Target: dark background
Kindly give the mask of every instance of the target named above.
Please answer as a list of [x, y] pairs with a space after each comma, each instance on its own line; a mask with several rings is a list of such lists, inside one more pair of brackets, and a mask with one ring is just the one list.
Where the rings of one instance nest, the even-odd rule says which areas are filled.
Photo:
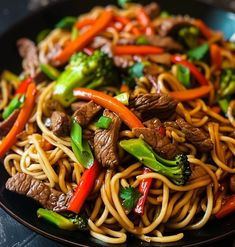
[[[26, 228], [18, 223], [12, 218], [5, 213], [1, 208], [0, 210], [0, 247], [43, 247], [41, 246], [50, 247], [61, 247], [64, 245], [58, 244], [39, 235]], [[60, 0], [0, 0], [0, 34], [4, 32], [7, 28], [19, 20], [30, 12], [38, 8], [49, 4], [49, 3], [58, 1]], [[231, 10], [235, 13], [235, 0], [201, 0], [202, 2], [206, 2], [213, 5], [227, 9]], [[235, 247], [235, 236], [231, 236], [231, 237], [221, 241], [210, 246], [217, 247], [222, 246], [231, 247]], [[85, 0], [77, 0], [80, 1], [87, 1]], [[171, 0], [175, 2], [177, 0]], [[180, 3], [180, 0], [177, 1]]]

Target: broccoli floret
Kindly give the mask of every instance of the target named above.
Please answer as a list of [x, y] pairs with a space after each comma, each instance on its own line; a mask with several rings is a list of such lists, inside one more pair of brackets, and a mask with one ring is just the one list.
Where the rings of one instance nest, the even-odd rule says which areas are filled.
[[191, 26], [189, 27], [185, 27], [181, 28], [178, 32], [178, 36], [179, 40], [183, 42], [188, 48], [192, 48], [191, 49], [196, 47], [198, 43], [198, 38], [200, 34], [199, 30], [195, 27]]
[[175, 157], [175, 160], [168, 160], [164, 159], [155, 153], [149, 145], [143, 140], [141, 138], [135, 139], [124, 140], [120, 142], [120, 146], [126, 151], [138, 159], [142, 163], [146, 166], [153, 170], [169, 178], [173, 182], [177, 185], [184, 185], [190, 177], [191, 173], [191, 169], [186, 155], [182, 154]]
[[54, 99], [59, 101], [63, 106], [69, 106], [75, 99], [73, 96], [73, 89], [77, 87], [85, 87], [93, 89], [112, 83], [116, 83], [118, 80], [118, 75], [114, 67], [112, 59], [107, 56], [108, 55], [99, 50], [97, 50], [90, 56], [80, 52], [72, 56], [68, 65], [63, 73], [59, 77], [55, 85], [53, 93]]
[[219, 93], [220, 97], [224, 97], [233, 95], [234, 93], [235, 95], [235, 69], [229, 68], [223, 70], [221, 75], [220, 86]]

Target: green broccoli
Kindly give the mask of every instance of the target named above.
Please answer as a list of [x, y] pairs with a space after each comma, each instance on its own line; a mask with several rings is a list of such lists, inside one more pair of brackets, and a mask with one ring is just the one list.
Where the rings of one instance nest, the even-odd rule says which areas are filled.
[[41, 208], [40, 207], [37, 211], [37, 214], [39, 218], [42, 218], [51, 223], [57, 226], [58, 228], [66, 230], [79, 230], [83, 231], [87, 230], [88, 222], [87, 217], [84, 215], [67, 214], [64, 216], [62, 216], [62, 215], [47, 209]]
[[56, 83], [54, 88], [53, 95], [54, 99], [59, 101], [65, 107], [70, 105], [75, 99], [73, 96], [73, 89], [77, 87], [86, 87], [92, 89], [107, 85], [109, 83], [116, 83], [118, 80], [118, 75], [114, 67], [112, 59], [107, 56], [108, 55], [99, 50], [96, 50], [90, 57], [84, 53], [80, 52], [72, 56], [68, 65], [63, 73], [59, 77]]
[[184, 185], [190, 177], [191, 173], [191, 169], [186, 155], [182, 154], [175, 157], [175, 160], [168, 160], [164, 159], [155, 153], [149, 145], [143, 140], [141, 138], [137, 139], [122, 140], [119, 145], [126, 151], [138, 159], [142, 163], [146, 166], [155, 171], [169, 178], [173, 182], [177, 185]]
[[235, 95], [235, 69], [229, 68], [223, 70], [221, 75], [220, 86], [219, 93], [220, 97], [224, 97], [233, 95], [234, 93]]
[[191, 49], [196, 47], [198, 43], [198, 38], [200, 34], [199, 30], [195, 27], [191, 26], [189, 27], [185, 27], [181, 28], [178, 32], [178, 36], [181, 42], [182, 41], [188, 48], [192, 48]]

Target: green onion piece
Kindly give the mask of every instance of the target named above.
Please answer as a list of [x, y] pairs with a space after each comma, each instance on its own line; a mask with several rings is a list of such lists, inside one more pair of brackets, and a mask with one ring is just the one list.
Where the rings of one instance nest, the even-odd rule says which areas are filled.
[[41, 33], [40, 31], [36, 37], [36, 40], [37, 44], [44, 40], [51, 31], [50, 29], [45, 29], [41, 31]]
[[86, 168], [90, 168], [92, 165], [94, 161], [94, 158], [90, 147], [87, 141], [82, 138], [82, 127], [73, 119], [71, 127], [71, 133], [70, 133], [72, 149], [74, 153], [75, 156], [81, 165], [82, 165]]
[[124, 93], [118, 94], [118, 95], [113, 98], [115, 98], [123, 104], [125, 105], [129, 105], [129, 93], [125, 92]]
[[66, 230], [73, 230], [77, 229], [77, 226], [72, 222], [68, 219], [57, 213], [50, 210], [44, 209], [45, 208], [40, 208], [37, 210], [37, 214], [39, 218], [42, 218], [51, 223], [57, 226], [58, 228]]
[[135, 78], [139, 78], [143, 76], [144, 67], [145, 67], [143, 63], [138, 63], [140, 62], [136, 63], [129, 69], [129, 73], [131, 77]]
[[188, 54], [189, 58], [193, 60], [200, 60], [204, 58], [209, 49], [209, 47], [208, 43], [206, 43], [202, 45], [193, 49], [189, 50], [187, 54]]
[[75, 23], [77, 19], [77, 18], [72, 16], [69, 16], [65, 17], [59, 21], [56, 25], [56, 28], [67, 29], [71, 29], [72, 27]]
[[25, 99], [25, 96], [16, 95], [10, 102], [8, 106], [4, 110], [2, 115], [3, 119], [7, 119], [14, 111], [15, 110], [20, 108]]
[[165, 11], [161, 11], [160, 16], [162, 18], [166, 18], [172, 16], [168, 13], [170, 12]]
[[73, 26], [71, 34], [71, 41], [75, 40], [78, 36], [79, 34], [79, 32], [76, 26]]
[[190, 88], [191, 87], [190, 78], [190, 70], [186, 67], [180, 64], [178, 64], [177, 67], [177, 78], [186, 88]]
[[141, 36], [137, 38], [136, 43], [138, 45], [142, 45], [149, 44], [149, 42], [146, 37], [142, 36]]
[[223, 99], [218, 100], [218, 103], [224, 114], [227, 114], [229, 103], [228, 99], [225, 98]]
[[40, 64], [40, 68], [45, 75], [52, 80], [56, 80], [59, 77], [60, 73], [57, 69], [52, 66], [48, 64]]
[[10, 71], [6, 70], [4, 70], [2, 74], [2, 79], [7, 81], [10, 82], [14, 81], [15, 82], [20, 82], [20, 81], [19, 77]]
[[96, 125], [97, 128], [100, 128], [105, 129], [109, 128], [110, 124], [112, 123], [112, 119], [108, 117], [104, 116], [101, 116], [98, 121], [97, 121], [95, 125]]

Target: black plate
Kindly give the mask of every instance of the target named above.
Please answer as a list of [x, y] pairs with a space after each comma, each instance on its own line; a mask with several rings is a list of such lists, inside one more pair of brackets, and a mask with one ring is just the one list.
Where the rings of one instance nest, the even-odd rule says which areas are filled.
[[[15, 43], [17, 39], [24, 36], [34, 38], [40, 29], [51, 27], [62, 17], [66, 15], [76, 15], [88, 11], [99, 2], [100, 5], [114, 4], [117, 1], [109, 0], [104, 0], [100, 1], [92, 0], [81, 1], [75, 0], [69, 0], [53, 4], [32, 14], [4, 33], [0, 38], [0, 52], [1, 56], [0, 63], [0, 71], [7, 68], [17, 72], [21, 71], [21, 62], [16, 49]], [[5, 190], [5, 183], [8, 176], [3, 166], [1, 164], [0, 169], [1, 178], [0, 181], [0, 205], [5, 211], [21, 223], [33, 230], [47, 237], [71, 246], [111, 246], [95, 239], [84, 233], [63, 231], [56, 228], [37, 219], [36, 212], [38, 205], [29, 199], [9, 192]], [[235, 14], [217, 9], [195, 1], [183, 0], [163, 0], [159, 1], [163, 9], [175, 14], [187, 14], [204, 19], [213, 29], [222, 30], [227, 38], [231, 37], [235, 30]], [[219, 221], [210, 221], [203, 229], [196, 231], [190, 231], [185, 233], [185, 237], [181, 241], [170, 244], [150, 244], [141, 242], [133, 236], [128, 236], [127, 243], [119, 246], [196, 246], [216, 241], [231, 234], [235, 233], [235, 215]], [[142, 3], [149, 3], [147, 0]]]

